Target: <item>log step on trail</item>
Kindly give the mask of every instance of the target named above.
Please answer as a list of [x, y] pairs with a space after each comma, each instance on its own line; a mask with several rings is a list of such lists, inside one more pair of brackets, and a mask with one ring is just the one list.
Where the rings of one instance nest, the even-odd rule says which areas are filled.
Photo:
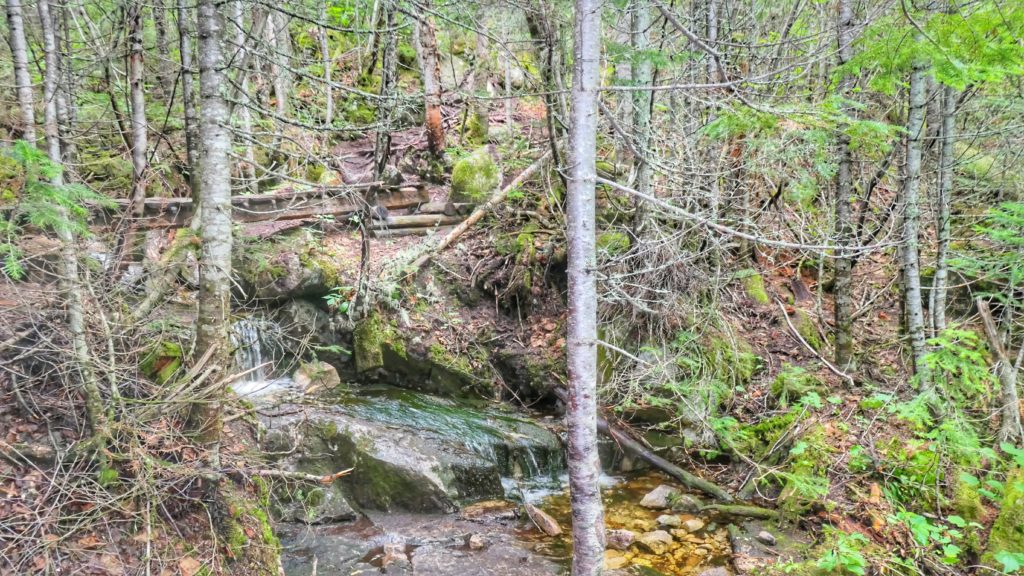
[[[364, 208], [367, 204], [380, 206], [390, 210], [396, 210], [431, 204], [426, 189], [422, 186], [400, 186], [384, 187], [365, 185], [340, 188], [324, 188], [232, 197], [232, 218], [234, 222], [247, 223], [277, 220], [294, 220], [330, 215], [337, 217], [352, 214]], [[146, 198], [144, 206], [143, 216], [133, 222], [139, 229], [176, 228], [189, 226], [195, 211], [191, 198]], [[91, 215], [91, 225], [105, 227], [117, 223], [121, 214], [127, 213], [130, 207], [129, 200], [118, 200], [116, 208], [109, 210], [96, 208]]]

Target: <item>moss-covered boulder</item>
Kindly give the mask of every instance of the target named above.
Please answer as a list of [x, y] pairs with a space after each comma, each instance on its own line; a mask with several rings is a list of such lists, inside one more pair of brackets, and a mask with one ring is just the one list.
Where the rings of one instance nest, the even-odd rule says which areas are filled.
[[291, 233], [263, 240], [247, 239], [237, 242], [232, 258], [237, 296], [246, 300], [277, 301], [294, 298], [315, 298], [324, 296], [335, 288], [344, 284], [352, 284], [358, 273], [358, 262], [351, 261], [347, 256], [333, 252], [308, 230], [298, 230]]
[[1005, 491], [1000, 506], [999, 514], [991, 530], [985, 552], [982, 559], [985, 564], [997, 568], [1002, 568], [1002, 564], [998, 558], [1000, 552], [1024, 554], [1024, 468], [1017, 468], [1008, 475], [1005, 484]]
[[162, 340], [155, 343], [144, 356], [139, 368], [143, 374], [161, 384], [168, 382], [177, 372], [181, 367], [183, 359], [183, 353], [180, 343]]
[[[503, 475], [529, 477], [554, 474], [562, 468], [562, 447], [557, 437], [546, 429], [511, 415], [482, 410], [462, 403], [398, 389], [364, 390], [359, 396], [339, 396], [334, 406], [321, 410], [308, 409], [265, 421], [264, 450], [283, 458], [276, 466], [321, 476], [352, 468], [352, 472], [336, 481], [343, 490], [331, 496], [374, 510], [452, 511], [465, 502], [505, 496], [500, 479]], [[293, 494], [289, 503], [299, 499], [310, 509], [308, 495]]]
[[804, 310], [797, 309], [794, 314], [792, 320], [795, 329], [808, 345], [818, 352], [822, 349], [823, 342], [818, 330], [818, 326], [811, 316]]
[[486, 148], [480, 148], [471, 154], [457, 161], [453, 167], [451, 179], [451, 201], [458, 202], [480, 203], [486, 201], [500, 184], [501, 178], [500, 172], [496, 163]]
[[791, 403], [796, 402], [813, 392], [820, 394], [826, 392], [826, 387], [819, 377], [800, 366], [784, 364], [781, 370], [773, 381], [771, 388], [772, 393], [782, 406], [787, 406]]
[[778, 477], [785, 482], [783, 488], [779, 495], [778, 502], [779, 507], [783, 512], [795, 515], [801, 515], [811, 510], [823, 507], [828, 497], [830, 482], [827, 473], [830, 460], [829, 454], [833, 452], [832, 444], [828, 440], [825, 429], [819, 425], [810, 427], [789, 450], [789, 465]]
[[771, 300], [765, 286], [764, 279], [759, 273], [752, 269], [748, 269], [737, 273], [737, 277], [743, 287], [746, 294], [749, 299], [758, 304], [765, 305], [770, 304]]

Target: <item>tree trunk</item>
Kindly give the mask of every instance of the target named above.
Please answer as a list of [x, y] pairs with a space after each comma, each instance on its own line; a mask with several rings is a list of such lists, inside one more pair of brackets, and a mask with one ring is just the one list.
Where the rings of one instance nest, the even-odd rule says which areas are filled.
[[[199, 131], [201, 144], [200, 187], [202, 199], [200, 275], [195, 359], [208, 358], [207, 362], [212, 371], [209, 382], [222, 381], [228, 370], [232, 232], [231, 227], [230, 135], [227, 128], [228, 116], [226, 103], [221, 93], [224, 87], [221, 43], [224, 21], [216, 0], [199, 0], [198, 7], [199, 62], [201, 113]], [[224, 391], [217, 385], [207, 389], [207, 394], [198, 394], [190, 415], [191, 425], [201, 442], [212, 444], [219, 440], [222, 424], [221, 407]]]
[[907, 135], [906, 171], [903, 189], [904, 203], [903, 247], [904, 299], [906, 311], [906, 325], [909, 338], [915, 374], [920, 378], [922, 389], [930, 387], [923, 360], [926, 350], [923, 306], [919, 262], [919, 224], [920, 216], [919, 201], [926, 101], [926, 64], [919, 60], [914, 62], [910, 78]]
[[[651, 131], [651, 112], [654, 91], [640, 90], [633, 93], [633, 111], [632, 118], [636, 155], [633, 162], [635, 175], [634, 187], [644, 195], [652, 195], [652, 170], [647, 158], [650, 153]], [[634, 5], [631, 22], [631, 41], [635, 52], [640, 55], [640, 60], [633, 60], [631, 67], [631, 74], [634, 87], [649, 87], [653, 81], [653, 63], [646, 54], [649, 47], [649, 29], [652, 24], [652, 11], [646, 0], [637, 0]], [[643, 235], [648, 216], [645, 203], [640, 197], [636, 197], [631, 233], [633, 244]]]
[[[249, 139], [253, 136], [252, 115], [249, 105], [250, 97], [248, 61], [246, 46], [248, 41], [243, 23], [244, 19], [241, 0], [235, 0], [232, 4], [232, 17], [234, 21], [235, 38], [238, 52], [233, 60], [243, 63], [238, 72], [239, 99], [240, 105], [238, 109], [239, 124], [238, 128], [241, 133], [239, 144], [242, 150], [243, 159], [239, 164], [239, 177], [241, 181], [241, 188], [249, 193], [255, 192], [256, 164], [253, 146]], [[253, 31], [256, 28], [254, 19]]]
[[60, 100], [59, 98], [58, 120], [61, 137], [62, 152], [65, 163], [74, 164], [77, 160], [77, 146], [73, 131], [77, 121], [76, 84], [77, 80], [73, 66], [73, 53], [69, 17], [71, 13], [71, 8], [65, 5], [60, 8], [60, 33], [56, 41], [61, 45], [60, 54], [62, 76], [59, 88]]
[[181, 68], [181, 89], [184, 114], [184, 129], [186, 141], [189, 180], [194, 202], [199, 206], [200, 195], [199, 174], [199, 142], [198, 131], [199, 123], [194, 91], [191, 30], [191, 13], [188, 7], [188, 0], [177, 0], [177, 14]]
[[1024, 437], [1024, 429], [1021, 422], [1019, 398], [1017, 388], [1017, 373], [1021, 360], [1024, 356], [1024, 348], [1020, 349], [1016, 364], [1011, 358], [1000, 336], [987, 302], [979, 297], [976, 301], [977, 308], [982, 319], [987, 338], [993, 350], [998, 366], [998, 375], [1001, 391], [1001, 425], [998, 440], [1018, 444]]
[[157, 67], [157, 80], [163, 97], [169, 107], [172, 103], [171, 98], [174, 91], [174, 75], [170, 73], [171, 64], [166, 15], [166, 0], [155, 0], [151, 6], [156, 32], [156, 45], [159, 61]]
[[[852, 247], [854, 240], [851, 205], [853, 198], [853, 156], [849, 137], [845, 132], [845, 125], [840, 125], [837, 142], [839, 158], [836, 185], [835, 210], [835, 232], [840, 251], [837, 255], [835, 265], [834, 331], [835, 337], [835, 362], [839, 369], [844, 371], [849, 369], [853, 360], [853, 258], [844, 248]], [[842, 66], [851, 60], [854, 28], [851, 0], [839, 0], [838, 20], [838, 64]], [[839, 97], [848, 98], [853, 79], [848, 75], [844, 75], [839, 84]], [[852, 114], [853, 110], [844, 103], [843, 114]]]
[[[133, 168], [132, 191], [131, 195], [132, 205], [132, 218], [142, 217], [146, 192], [148, 137], [148, 128], [145, 110], [145, 91], [144, 80], [142, 11], [144, 6], [139, 2], [131, 2], [128, 7], [129, 43], [128, 76], [130, 91], [132, 142], [131, 156]], [[129, 253], [132, 246], [126, 246]]]
[[31, 79], [28, 69], [27, 48], [21, 2], [20, 0], [7, 0], [6, 5], [10, 47], [12, 54], [18, 104], [21, 118], [22, 139], [35, 143], [37, 139], [35, 128], [34, 102]]
[[[556, 120], [556, 110], [563, 112], [562, 121], [564, 121], [564, 112], [556, 95], [558, 89], [555, 72], [556, 58], [554, 31], [546, 0], [535, 0], [530, 2], [524, 13], [530, 37], [537, 50], [537, 64], [540, 71], [549, 144], [555, 165], [562, 166], [557, 143], [562, 133], [561, 127]], [[568, 184], [559, 169], [558, 173], [564, 184]]]
[[[323, 73], [325, 89], [325, 103], [324, 122], [325, 126], [332, 126], [334, 119], [334, 106], [332, 80], [332, 75], [333, 61], [330, 52], [328, 33], [328, 29], [324, 26], [320, 26], [319, 33], [319, 45], [324, 72]], [[326, 24], [327, 20], [327, 1], [322, 1], [320, 15], [321, 22]]]
[[[426, 9], [417, 22], [419, 59], [424, 90], [425, 120], [428, 148], [431, 154], [436, 159], [443, 158], [445, 147], [445, 137], [442, 121], [442, 111], [441, 106], [442, 90], [440, 80], [439, 63], [434, 23]], [[424, 7], [429, 9], [430, 4], [428, 0]]]
[[382, 22], [384, 30], [380, 32], [384, 37], [382, 48], [381, 65], [381, 82], [380, 95], [377, 113], [377, 121], [378, 125], [375, 146], [375, 178], [380, 179], [384, 172], [390, 157], [392, 120], [397, 104], [397, 33], [395, 29], [396, 17], [396, 10], [392, 0], [385, 0], [382, 8], [383, 12]]
[[572, 130], [570, 143], [571, 169], [567, 194], [566, 217], [568, 252], [568, 310], [567, 357], [569, 396], [567, 409], [568, 431], [568, 461], [572, 507], [573, 553], [572, 576], [591, 576], [600, 574], [603, 568], [604, 524], [599, 480], [600, 468], [597, 447], [597, 300], [595, 270], [595, 207], [597, 107], [600, 65], [601, 2], [597, 0], [576, 0], [575, 54], [572, 93]]
[[942, 92], [943, 98], [940, 158], [939, 163], [939, 183], [936, 202], [936, 225], [937, 247], [935, 272], [929, 309], [931, 314], [933, 334], [937, 334], [946, 329], [946, 317], [945, 313], [947, 297], [948, 269], [948, 256], [950, 240], [950, 208], [953, 185], [954, 147], [956, 140], [956, 116], [958, 97], [957, 91], [949, 86], [944, 86]]
[[[80, 384], [90, 430], [95, 438], [103, 438], [106, 428], [106, 416], [88, 345], [82, 287], [79, 282], [78, 249], [75, 237], [69, 226], [57, 226], [57, 232], [61, 245], [61, 287], [66, 299], [68, 330], [70, 334], [76, 366], [81, 378]], [[43, 85], [44, 117], [44, 129], [48, 157], [56, 166], [62, 163], [56, 103], [56, 96], [59, 80], [59, 57], [52, 19], [48, 0], [38, 0], [37, 5], [41, 27], [45, 62]], [[64, 184], [62, 173], [58, 170], [51, 178], [51, 184], [58, 187]], [[61, 218], [69, 218], [66, 208], [59, 208]]]

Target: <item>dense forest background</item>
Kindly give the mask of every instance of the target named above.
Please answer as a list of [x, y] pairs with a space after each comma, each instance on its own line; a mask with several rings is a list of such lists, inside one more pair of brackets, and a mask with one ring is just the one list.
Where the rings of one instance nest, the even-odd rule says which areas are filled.
[[[1024, 439], [1018, 378], [1024, 357], [1024, 5], [1014, 1], [806, 0], [417, 1], [403, 0], [197, 1], [6, 0], [0, 76], [0, 387], [0, 574], [277, 573], [289, 551], [278, 539], [282, 497], [335, 483], [353, 503], [374, 482], [367, 459], [329, 469], [289, 462], [267, 442], [266, 410], [245, 387], [286, 377], [306, 398], [381, 383], [530, 410], [566, 437], [573, 498], [574, 575], [652, 562], [606, 554], [597, 476], [598, 430], [618, 446], [617, 472], [646, 464], [719, 503], [730, 513], [798, 529], [798, 552], [751, 565], [730, 559], [734, 572], [901, 574], [1015, 573], [1024, 569]], [[674, 571], [697, 574], [706, 565], [682, 562]]]

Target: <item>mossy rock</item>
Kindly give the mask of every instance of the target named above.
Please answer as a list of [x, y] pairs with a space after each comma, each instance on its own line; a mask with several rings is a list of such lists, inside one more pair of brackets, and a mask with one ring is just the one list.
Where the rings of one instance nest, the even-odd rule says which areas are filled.
[[481, 203], [487, 200], [500, 184], [501, 176], [496, 163], [489, 153], [486, 148], [480, 148], [471, 154], [457, 161], [453, 168], [451, 179], [451, 201], [459, 202]]
[[737, 274], [737, 278], [741, 281], [747, 296], [753, 301], [759, 304], [764, 305], [770, 304], [771, 301], [766, 289], [762, 275], [751, 269], [741, 271]]
[[996, 556], [1001, 552], [1024, 554], [1024, 468], [1017, 468], [1008, 474], [1005, 484], [1005, 492], [1000, 504], [999, 514], [991, 530], [985, 552], [982, 558], [984, 564], [998, 568], [1003, 568]]
[[747, 341], [739, 337], [730, 338], [723, 335], [716, 335], [708, 338], [704, 351], [705, 357], [718, 379], [733, 386], [744, 386], [750, 383], [753, 377], [763, 367], [763, 362]]
[[245, 239], [236, 242], [232, 257], [237, 296], [253, 300], [278, 301], [296, 298], [321, 298], [337, 287], [354, 282], [358, 267], [357, 263], [328, 250], [321, 241], [306, 230], [299, 230], [289, 234], [277, 236], [267, 240]]
[[808, 313], [801, 309], [797, 309], [793, 317], [793, 321], [794, 327], [807, 344], [811, 346], [816, 351], [822, 350], [823, 343], [817, 328], [817, 325]]
[[784, 364], [780, 372], [772, 383], [771, 390], [782, 406], [788, 406], [791, 402], [795, 402], [813, 392], [821, 394], [827, 391], [824, 383], [814, 374], [799, 366]]
[[477, 106], [472, 110], [467, 119], [465, 129], [470, 142], [479, 145], [485, 144], [488, 140], [489, 132], [489, 121], [487, 109], [481, 106]]
[[357, 324], [353, 334], [354, 349], [353, 354], [357, 372], [363, 373], [384, 367], [383, 346], [387, 338], [385, 332], [385, 326], [379, 314], [375, 312], [369, 315]]
[[169, 382], [180, 368], [183, 360], [183, 352], [181, 347], [178, 343], [167, 341], [159, 341], [145, 355], [139, 367], [143, 374], [161, 384]]
[[790, 463], [784, 474], [779, 475], [785, 482], [778, 500], [780, 510], [796, 515], [801, 515], [811, 510], [824, 507], [830, 487], [827, 471], [830, 460], [829, 456], [833, 450], [824, 428], [819, 425], [810, 428], [802, 435], [789, 451]]
[[789, 412], [766, 418], [757, 423], [743, 425], [733, 420], [719, 431], [730, 439], [726, 444], [734, 451], [758, 460], [766, 457], [768, 451], [778, 444], [783, 435], [787, 433], [793, 425], [797, 418], [797, 412]]
[[228, 558], [237, 565], [245, 566], [239, 573], [270, 576], [277, 574], [281, 546], [275, 535], [270, 521], [269, 496], [266, 484], [258, 480], [253, 483], [253, 493], [232, 483], [223, 483], [217, 491], [217, 499], [214, 509], [214, 519]]

